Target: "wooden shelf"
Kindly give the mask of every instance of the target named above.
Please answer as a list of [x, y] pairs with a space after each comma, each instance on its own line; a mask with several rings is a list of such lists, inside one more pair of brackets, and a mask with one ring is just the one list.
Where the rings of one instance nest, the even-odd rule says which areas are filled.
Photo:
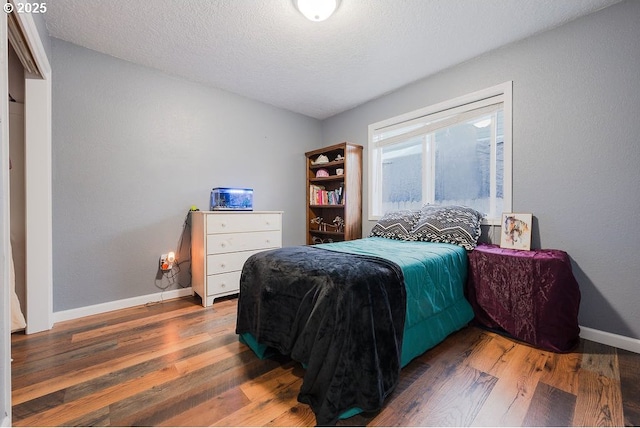
[[344, 160], [339, 160], [341, 161], [331, 161], [327, 163], [315, 164], [310, 164], [309, 167], [311, 169], [315, 169], [328, 168], [340, 166], [344, 165]]
[[344, 236], [344, 232], [327, 231], [315, 230], [310, 229], [309, 232], [309, 233], [321, 235], [334, 236]]
[[[336, 241], [349, 240], [361, 238], [362, 234], [362, 146], [346, 142], [337, 144], [305, 153], [307, 164], [307, 244], [312, 244], [313, 238], [321, 235]], [[311, 228], [311, 220], [320, 217], [327, 217], [323, 221], [331, 225], [335, 216], [340, 216], [344, 221], [344, 231], [340, 232], [316, 230]], [[316, 193], [321, 193], [324, 200], [333, 200], [333, 196], [339, 195], [336, 200], [345, 202], [340, 204], [315, 204], [311, 203]], [[331, 175], [324, 177], [315, 177], [318, 169], [325, 169]], [[321, 155], [326, 156], [330, 161], [325, 163], [317, 164], [313, 163]], [[342, 169], [341, 174], [337, 174], [337, 169]], [[330, 194], [325, 198], [324, 190]], [[311, 190], [311, 186], [318, 186], [313, 188], [313, 194]], [[340, 160], [334, 160], [340, 155]]]
[[329, 181], [338, 180], [344, 180], [344, 174], [342, 175], [332, 175], [328, 177], [322, 177], [310, 178], [309, 181], [311, 183], [325, 182]]

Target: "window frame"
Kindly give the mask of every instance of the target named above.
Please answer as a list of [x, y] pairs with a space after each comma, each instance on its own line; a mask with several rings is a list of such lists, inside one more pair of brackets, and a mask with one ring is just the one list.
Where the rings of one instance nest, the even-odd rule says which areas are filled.
[[[512, 81], [508, 81], [501, 84], [458, 97], [368, 125], [368, 219], [373, 222], [380, 219], [384, 213], [374, 213], [375, 207], [380, 205], [380, 195], [373, 194], [380, 188], [375, 182], [374, 172], [381, 162], [378, 157], [381, 150], [374, 141], [375, 134], [384, 129], [388, 130], [401, 126], [406, 126], [406, 123], [426, 118], [430, 120], [449, 115], [455, 112], [473, 111], [475, 105], [491, 98], [503, 103], [503, 138], [503, 212], [512, 212], [512, 182], [513, 178], [512, 163]], [[486, 217], [482, 220], [482, 224], [491, 225], [499, 225], [501, 220], [501, 213], [494, 213], [495, 217], [490, 218]], [[425, 192], [435, 191], [430, 189], [423, 189], [423, 199]]]

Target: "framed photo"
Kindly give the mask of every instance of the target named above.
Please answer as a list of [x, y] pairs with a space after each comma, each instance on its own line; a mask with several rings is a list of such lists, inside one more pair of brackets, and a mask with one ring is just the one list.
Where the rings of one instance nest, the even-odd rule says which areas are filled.
[[532, 213], [502, 213], [500, 248], [505, 248], [521, 250], [530, 250], [531, 244], [532, 220]]

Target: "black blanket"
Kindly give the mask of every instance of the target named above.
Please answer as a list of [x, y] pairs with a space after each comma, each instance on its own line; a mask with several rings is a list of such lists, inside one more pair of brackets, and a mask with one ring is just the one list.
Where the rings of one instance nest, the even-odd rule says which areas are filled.
[[283, 248], [259, 253], [249, 258], [244, 266], [241, 276], [236, 333], [251, 333], [260, 343], [274, 348], [304, 365], [306, 369], [298, 400], [311, 406], [319, 425], [334, 424], [342, 413], [355, 407], [367, 412], [380, 409], [386, 397], [395, 387], [399, 377], [406, 304], [406, 293], [402, 271], [397, 264], [381, 258], [336, 252], [314, 247], [300, 246]]

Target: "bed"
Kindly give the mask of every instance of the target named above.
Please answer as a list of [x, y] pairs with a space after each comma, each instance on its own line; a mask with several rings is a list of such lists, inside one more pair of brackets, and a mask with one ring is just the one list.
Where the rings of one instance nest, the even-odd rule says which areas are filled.
[[421, 214], [413, 212], [401, 232], [381, 220], [367, 238], [350, 241], [310, 246], [287, 247], [255, 254], [248, 259], [243, 268], [240, 285], [236, 331], [244, 342], [262, 359], [274, 351], [288, 356], [304, 365], [305, 372], [298, 400], [311, 406], [318, 425], [329, 425], [360, 412], [379, 410], [398, 382], [400, 369], [454, 332], [465, 326], [474, 316], [472, 308], [463, 295], [468, 271], [467, 249], [459, 243], [442, 242], [421, 241], [415, 232]]

